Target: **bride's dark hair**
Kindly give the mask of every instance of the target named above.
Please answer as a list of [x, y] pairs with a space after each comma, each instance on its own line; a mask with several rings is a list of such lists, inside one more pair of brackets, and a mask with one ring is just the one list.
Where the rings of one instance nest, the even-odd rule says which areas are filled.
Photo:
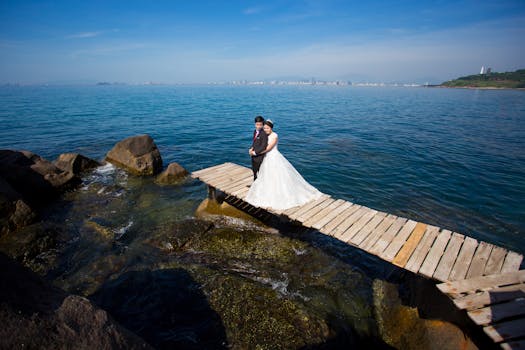
[[269, 127], [273, 129], [273, 125], [274, 126], [272, 122], [273, 121], [267, 120], [265, 122], [264, 120], [264, 125], [268, 125]]

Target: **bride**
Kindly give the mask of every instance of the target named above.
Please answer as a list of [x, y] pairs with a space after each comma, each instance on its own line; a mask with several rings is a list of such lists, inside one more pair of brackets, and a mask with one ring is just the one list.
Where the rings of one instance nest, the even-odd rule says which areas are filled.
[[245, 201], [254, 206], [282, 210], [301, 205], [320, 197], [323, 194], [306, 181], [279, 151], [277, 146], [278, 142], [278, 135], [273, 130], [273, 122], [270, 120], [265, 120], [263, 130], [268, 136], [268, 146], [264, 152], [265, 156], [257, 175], [257, 179], [253, 182], [247, 195]]

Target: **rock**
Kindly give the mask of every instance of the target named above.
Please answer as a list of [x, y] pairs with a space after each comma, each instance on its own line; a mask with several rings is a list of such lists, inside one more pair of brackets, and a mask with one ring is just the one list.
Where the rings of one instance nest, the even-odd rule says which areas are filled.
[[15, 234], [6, 235], [0, 238], [0, 250], [12, 258], [39, 274], [44, 275], [50, 270], [55, 267], [58, 259], [59, 249], [69, 238], [64, 228], [57, 224], [45, 223], [36, 223], [19, 229]]
[[200, 286], [184, 268], [134, 271], [127, 272], [115, 279], [107, 281], [91, 298], [126, 327], [140, 336], [158, 349], [215, 349], [228, 348], [225, 332], [220, 318], [215, 310], [210, 307], [206, 296], [202, 291]]
[[100, 163], [92, 159], [86, 157], [77, 153], [63, 153], [54, 161], [54, 165], [63, 171], [72, 173], [78, 175], [83, 172], [101, 165]]
[[113, 164], [124, 168], [134, 174], [142, 176], [149, 175], [155, 175], [161, 171], [163, 165], [160, 153], [152, 138], [148, 135], [140, 135], [127, 138], [119, 142], [107, 153], [106, 160]]
[[49, 284], [31, 271], [0, 253], [0, 278], [5, 286], [0, 289], [0, 321], [3, 325], [0, 329], [0, 348], [5, 349], [25, 348], [60, 349], [110, 349], [114, 348], [139, 349], [152, 349], [146, 342], [123, 327], [112, 319], [106, 311], [100, 309], [85, 298], [73, 295], [69, 295], [60, 289]]
[[158, 175], [156, 181], [161, 184], [174, 184], [179, 182], [183, 179], [188, 175], [188, 171], [180, 165], [175, 162], [169, 164], [167, 168], [162, 173]]
[[374, 309], [381, 336], [389, 345], [399, 349], [459, 349], [472, 350], [477, 349], [476, 345], [463, 333], [463, 331], [453, 324], [439, 320], [430, 320], [420, 318], [417, 308], [406, 306], [402, 304], [397, 290], [397, 286], [380, 280], [374, 280], [373, 286], [374, 292]]
[[195, 216], [199, 218], [204, 218], [215, 215], [230, 217], [254, 223], [262, 227], [267, 227], [266, 225], [252, 216], [237, 208], [231, 205], [224, 201], [220, 204], [218, 201], [207, 198], [205, 198], [198, 207], [195, 212]]
[[195, 219], [187, 219], [179, 221], [170, 224], [166, 227], [159, 227], [154, 230], [155, 234], [150, 237], [147, 241], [149, 244], [164, 251], [171, 251], [182, 250], [187, 246], [191, 246], [192, 242], [201, 238], [202, 235], [213, 229], [214, 225], [213, 223], [203, 220]]
[[22, 200], [21, 195], [12, 188], [7, 181], [0, 177], [0, 236], [16, 230], [33, 222], [36, 217], [36, 215], [30, 207]]
[[50, 162], [32, 152], [24, 151], [0, 150], [0, 235], [14, 231], [33, 222], [37, 216], [37, 209], [47, 204], [65, 190], [69, 189], [82, 181], [72, 173], [63, 171]]
[[72, 173], [63, 171], [50, 162], [35, 154], [27, 151], [0, 150], [0, 176], [8, 183], [12, 190], [19, 194], [25, 203], [32, 207], [38, 207], [46, 204], [59, 195], [62, 191], [72, 187], [80, 183], [80, 179]]

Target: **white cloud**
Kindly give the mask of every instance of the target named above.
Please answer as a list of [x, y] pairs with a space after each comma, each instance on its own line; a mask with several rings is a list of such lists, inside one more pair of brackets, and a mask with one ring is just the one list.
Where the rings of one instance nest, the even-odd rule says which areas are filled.
[[250, 7], [252, 8], [247, 8], [243, 10], [243, 13], [246, 15], [251, 15], [260, 13], [262, 10], [262, 8], [260, 7]]
[[117, 29], [113, 29], [111, 30], [91, 31], [82, 32], [76, 33], [66, 36], [67, 39], [79, 39], [96, 37], [109, 32], [115, 32], [120, 31]]
[[102, 31], [95, 31], [91, 32], [83, 32], [70, 35], [69, 34], [66, 38], [70, 39], [79, 38], [89, 38], [98, 36], [102, 34], [104, 32]]

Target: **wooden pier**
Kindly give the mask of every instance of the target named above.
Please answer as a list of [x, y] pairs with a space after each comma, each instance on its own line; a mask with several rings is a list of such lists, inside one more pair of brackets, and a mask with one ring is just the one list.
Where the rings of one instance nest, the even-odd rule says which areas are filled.
[[[281, 211], [268, 208], [253, 208], [244, 201], [254, 177], [251, 169], [232, 163], [225, 163], [193, 172], [192, 177], [201, 180], [209, 186], [212, 194], [216, 189], [244, 204], [243, 208], [247, 208], [254, 213], [264, 211], [297, 222], [306, 227], [311, 228], [363, 250], [399, 267], [443, 283], [439, 289], [454, 299], [457, 303], [459, 295], [466, 297], [465, 293], [472, 293], [480, 290], [466, 288], [462, 293], [451, 293], [444, 287], [455, 281], [461, 286], [475, 286], [479, 278], [486, 276], [492, 282], [500, 276], [509, 276], [517, 273], [521, 278], [519, 288], [523, 288], [523, 271], [519, 271], [523, 258], [521, 254], [473, 238], [457, 232], [405, 218], [325, 195], [304, 205]], [[507, 327], [514, 333], [509, 337], [503, 337], [499, 342], [514, 338], [516, 328], [525, 329], [524, 319]], [[516, 299], [522, 316], [525, 317], [524, 302], [523, 297]], [[502, 343], [506, 349], [523, 344], [518, 342], [506, 342]], [[496, 307], [500, 301], [489, 304], [477, 304], [481, 307], [490, 309]], [[490, 323], [483, 323], [489, 336]], [[516, 318], [517, 314], [508, 317]], [[505, 320], [505, 317], [494, 322]], [[497, 284], [491, 288], [498, 288]]]

